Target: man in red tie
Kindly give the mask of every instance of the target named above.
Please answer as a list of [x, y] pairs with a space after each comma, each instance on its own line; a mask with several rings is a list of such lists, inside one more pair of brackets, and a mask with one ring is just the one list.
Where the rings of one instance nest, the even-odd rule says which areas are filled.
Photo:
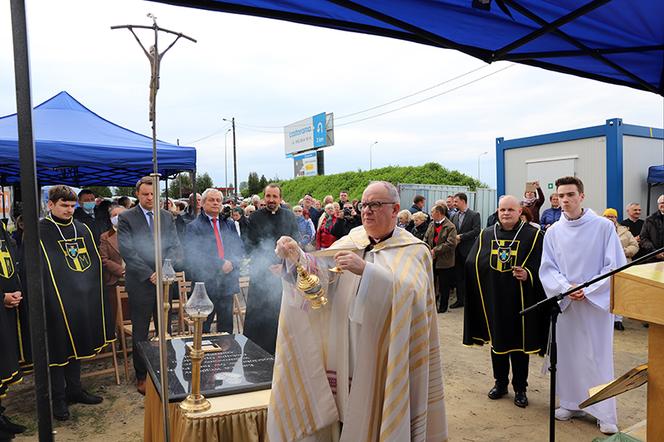
[[203, 191], [201, 212], [192, 222], [187, 225], [186, 232], [185, 248], [190, 278], [196, 282], [204, 282], [209, 296], [216, 307], [204, 323], [203, 332], [209, 332], [215, 316], [217, 317], [217, 331], [233, 333], [233, 319], [232, 312], [233, 302], [232, 295], [239, 292], [239, 268], [243, 253], [243, 246], [232, 221], [223, 217], [221, 213], [223, 196], [221, 192], [212, 188]]

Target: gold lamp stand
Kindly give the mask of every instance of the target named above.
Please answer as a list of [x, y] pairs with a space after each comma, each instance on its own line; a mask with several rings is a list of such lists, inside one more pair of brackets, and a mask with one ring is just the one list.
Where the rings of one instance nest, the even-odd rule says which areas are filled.
[[194, 333], [193, 348], [187, 347], [192, 365], [191, 369], [192, 377], [192, 392], [187, 396], [185, 400], [180, 403], [180, 408], [186, 412], [200, 412], [208, 410], [211, 406], [210, 402], [200, 393], [201, 367], [202, 360], [204, 356], [204, 352], [201, 348], [202, 344], [202, 324], [207, 315], [190, 315], [194, 322]]

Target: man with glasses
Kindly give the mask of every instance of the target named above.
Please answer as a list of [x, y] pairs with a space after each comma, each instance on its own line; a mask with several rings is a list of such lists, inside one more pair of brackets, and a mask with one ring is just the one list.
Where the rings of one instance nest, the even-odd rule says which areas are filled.
[[[343, 440], [374, 440], [378, 438], [392, 440], [411, 440], [411, 435], [419, 433], [418, 440], [446, 441], [447, 434], [431, 253], [426, 245], [396, 225], [400, 204], [396, 188], [388, 182], [374, 182], [365, 189], [360, 205], [362, 224], [323, 252], [305, 255], [292, 238], [282, 237], [277, 243], [276, 253], [286, 261], [283, 267], [284, 290], [273, 379], [273, 392], [268, 411], [267, 431], [271, 441], [299, 440], [307, 436], [325, 441], [335, 435]], [[323, 290], [329, 302], [319, 308], [306, 299], [298, 288], [295, 263], [318, 276], [320, 284], [314, 287]], [[297, 397], [287, 393], [294, 389], [298, 392]]]

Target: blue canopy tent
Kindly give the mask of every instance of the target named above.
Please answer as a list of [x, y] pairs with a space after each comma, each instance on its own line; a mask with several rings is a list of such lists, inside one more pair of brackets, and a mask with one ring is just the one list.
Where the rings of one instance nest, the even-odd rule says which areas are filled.
[[664, 1], [602, 0], [399, 0], [386, 1], [366, 0], [349, 1], [343, 0], [155, 0], [163, 3], [271, 18], [330, 28], [389, 37], [458, 50], [490, 63], [502, 59], [652, 92], [664, 96]]
[[648, 177], [647, 175], [648, 190], [647, 205], [646, 214], [650, 216], [650, 211], [651, 191], [654, 186], [664, 185], [664, 165], [655, 165], [648, 168]]
[[[91, 185], [134, 186], [137, 180], [152, 173], [152, 139], [117, 125], [101, 117], [87, 108], [64, 91], [35, 107], [33, 113], [35, 133], [37, 176], [40, 185], [69, 184], [78, 187]], [[16, 114], [0, 117], [0, 182], [4, 185], [20, 183], [17, 119]], [[184, 147], [158, 141], [157, 146], [160, 174], [165, 177], [181, 171], [195, 171], [196, 153], [194, 147]]]

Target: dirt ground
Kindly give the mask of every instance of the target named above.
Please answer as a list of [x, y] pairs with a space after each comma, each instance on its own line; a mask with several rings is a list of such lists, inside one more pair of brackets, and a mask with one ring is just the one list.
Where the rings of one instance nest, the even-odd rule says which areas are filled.
[[[490, 401], [486, 395], [493, 382], [488, 348], [466, 348], [461, 343], [463, 310], [453, 310], [439, 316], [439, 323], [445, 380], [447, 416], [451, 441], [548, 441], [548, 411], [549, 377], [540, 373], [543, 358], [531, 357], [528, 395], [530, 404], [525, 410], [513, 405], [513, 393], [498, 401]], [[54, 422], [58, 441], [71, 441], [130, 442], [143, 440], [143, 397], [136, 393], [132, 385], [116, 385], [112, 376], [83, 380], [88, 389], [103, 396], [105, 400], [102, 404], [94, 406], [76, 405], [70, 407], [72, 418], [66, 423]], [[626, 331], [615, 333], [614, 358], [616, 377], [647, 360], [647, 330], [638, 322], [625, 320]], [[17, 437], [17, 441], [37, 440], [33, 392], [30, 376], [23, 383], [13, 388], [3, 403], [7, 408], [6, 414], [30, 428], [25, 436]], [[646, 388], [643, 386], [618, 397], [619, 428], [624, 429], [646, 418]], [[589, 441], [602, 436], [592, 418], [556, 423], [557, 441]]]

